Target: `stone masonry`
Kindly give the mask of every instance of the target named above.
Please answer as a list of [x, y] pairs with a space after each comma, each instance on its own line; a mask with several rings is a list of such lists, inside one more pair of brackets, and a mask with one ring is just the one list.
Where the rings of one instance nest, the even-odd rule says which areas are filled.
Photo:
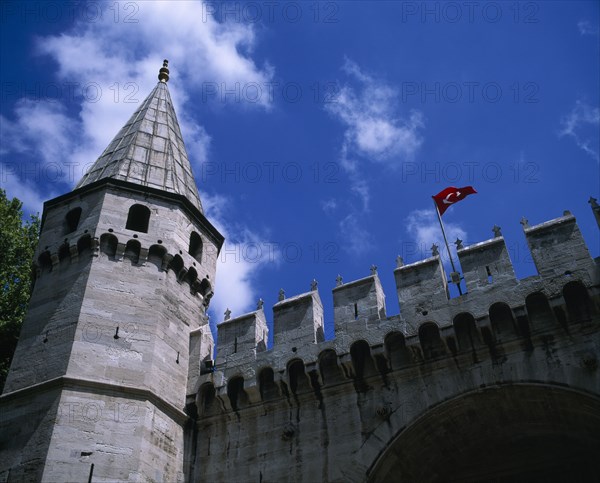
[[[323, 307], [316, 281], [307, 293], [286, 298], [283, 292], [273, 308], [273, 347], [267, 348], [268, 328], [262, 300], [255, 311], [219, 323], [217, 356], [206, 313], [215, 284], [216, 264], [223, 237], [204, 215], [167, 86], [169, 71], [165, 61], [157, 85], [73, 191], [45, 203], [39, 247], [35, 258], [36, 283], [0, 405], [0, 481], [184, 482], [402, 482], [600, 481], [600, 368], [600, 265], [590, 254], [571, 213], [532, 227], [525, 219], [522, 227], [538, 274], [517, 281], [500, 228], [495, 227], [493, 238], [457, 250], [468, 293], [450, 299], [447, 277], [438, 254], [406, 266], [400, 258], [394, 273], [401, 314], [388, 316], [376, 267], [363, 279], [344, 283], [340, 277], [333, 291], [335, 338], [325, 341]], [[592, 211], [600, 226], [600, 206], [591, 198]]]

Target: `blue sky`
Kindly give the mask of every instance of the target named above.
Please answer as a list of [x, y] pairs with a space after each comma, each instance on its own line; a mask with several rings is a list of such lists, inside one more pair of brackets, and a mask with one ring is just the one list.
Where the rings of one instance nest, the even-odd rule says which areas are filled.
[[442, 243], [430, 196], [448, 186], [473, 186], [479, 190], [443, 215], [451, 241], [460, 236], [467, 245], [490, 238], [493, 224], [501, 225], [518, 278], [535, 274], [519, 221], [525, 215], [533, 225], [572, 211], [594, 257], [600, 254], [599, 234], [587, 202], [590, 195], [599, 197], [599, 3], [590, 1], [496, 2], [158, 2], [5, 2], [0, 3], [1, 32], [0, 181], [10, 196], [22, 198], [28, 211], [39, 211], [44, 200], [68, 192], [154, 86], [163, 57], [170, 59], [170, 88], [207, 215], [227, 235], [227, 246], [222, 254], [211, 318], [218, 322], [227, 306], [237, 315], [254, 308], [257, 298], [264, 298], [269, 320], [280, 287], [290, 296], [310, 290], [311, 279], [317, 278], [330, 335], [333, 314], [330, 291], [339, 272], [346, 282], [367, 276], [371, 265], [376, 264], [387, 296], [387, 314], [399, 313], [393, 277], [396, 255], [410, 262], [429, 256], [431, 243]]

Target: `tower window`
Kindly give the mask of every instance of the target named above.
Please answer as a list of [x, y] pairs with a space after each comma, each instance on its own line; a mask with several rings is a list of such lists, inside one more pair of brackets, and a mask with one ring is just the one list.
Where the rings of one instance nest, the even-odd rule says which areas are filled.
[[193, 257], [200, 263], [202, 262], [202, 241], [200, 235], [195, 231], [191, 233], [190, 238], [189, 248], [188, 253]]
[[81, 207], [78, 207], [71, 210], [66, 214], [65, 219], [66, 229], [65, 233], [70, 233], [75, 231], [78, 227], [82, 211]]
[[147, 233], [149, 224], [150, 213], [150, 209], [143, 205], [135, 204], [129, 210], [128, 217], [126, 225], [126, 229], [127, 229], [139, 232]]

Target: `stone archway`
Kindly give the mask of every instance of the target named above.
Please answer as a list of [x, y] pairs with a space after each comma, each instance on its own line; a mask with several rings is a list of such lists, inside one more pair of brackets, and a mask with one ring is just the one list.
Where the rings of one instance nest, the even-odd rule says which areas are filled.
[[575, 482], [600, 481], [600, 398], [563, 387], [535, 384], [517, 384], [490, 387], [458, 396], [435, 406], [397, 434], [380, 454], [367, 473], [367, 482], [506, 482]]

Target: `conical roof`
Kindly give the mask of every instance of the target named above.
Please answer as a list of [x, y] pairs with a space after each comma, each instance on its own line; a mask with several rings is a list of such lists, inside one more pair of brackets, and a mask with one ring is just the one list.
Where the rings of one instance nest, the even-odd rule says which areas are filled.
[[166, 60], [159, 74], [159, 82], [80, 181], [76, 188], [80, 188], [104, 178], [113, 178], [178, 194], [183, 195], [202, 212], [202, 206], [171, 98], [167, 86], [169, 72]]

